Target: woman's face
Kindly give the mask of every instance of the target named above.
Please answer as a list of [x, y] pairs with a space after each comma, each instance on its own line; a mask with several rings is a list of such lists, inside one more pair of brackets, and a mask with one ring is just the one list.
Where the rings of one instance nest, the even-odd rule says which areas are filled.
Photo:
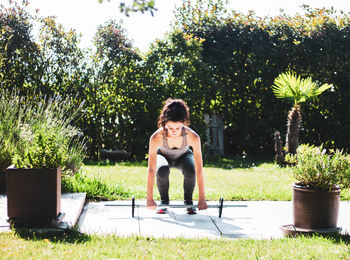
[[168, 121], [165, 125], [165, 127], [168, 131], [169, 136], [172, 137], [176, 137], [181, 135], [181, 131], [183, 126], [184, 126], [184, 123], [180, 122], [178, 122]]

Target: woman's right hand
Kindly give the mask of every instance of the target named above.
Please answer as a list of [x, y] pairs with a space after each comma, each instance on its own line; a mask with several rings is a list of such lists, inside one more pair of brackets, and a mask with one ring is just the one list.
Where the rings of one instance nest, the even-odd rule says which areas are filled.
[[152, 199], [147, 199], [147, 208], [150, 209], [156, 209], [156, 205], [157, 206], [154, 200]]

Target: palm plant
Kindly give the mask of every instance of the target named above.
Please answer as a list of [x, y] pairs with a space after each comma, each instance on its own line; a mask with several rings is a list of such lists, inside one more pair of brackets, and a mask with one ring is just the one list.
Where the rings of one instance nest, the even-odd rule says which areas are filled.
[[319, 87], [317, 83], [313, 82], [311, 77], [303, 79], [294, 72], [290, 71], [285, 73], [281, 73], [274, 81], [274, 85], [272, 87], [273, 92], [277, 98], [285, 99], [294, 103], [293, 107], [291, 109], [288, 114], [287, 123], [286, 146], [287, 152], [291, 154], [295, 154], [298, 147], [299, 137], [299, 132], [302, 120], [301, 109], [299, 104], [308, 100], [313, 100], [319, 95], [333, 86], [330, 84], [324, 84]]

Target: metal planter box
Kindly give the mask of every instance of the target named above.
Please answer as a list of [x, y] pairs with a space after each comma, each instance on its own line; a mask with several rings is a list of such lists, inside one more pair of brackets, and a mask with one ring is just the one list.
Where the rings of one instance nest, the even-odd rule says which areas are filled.
[[41, 226], [51, 224], [53, 220], [57, 219], [60, 213], [61, 207], [61, 167], [50, 169], [17, 169], [15, 168], [7, 169], [7, 205], [9, 221], [12, 224], [20, 223], [37, 225]]

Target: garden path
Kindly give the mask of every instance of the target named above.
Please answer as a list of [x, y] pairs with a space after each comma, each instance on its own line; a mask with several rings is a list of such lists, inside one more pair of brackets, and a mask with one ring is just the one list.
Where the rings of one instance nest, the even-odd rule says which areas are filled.
[[[62, 222], [55, 230], [63, 230], [75, 226], [82, 211], [85, 203], [86, 193], [68, 193], [66, 194], [62, 194], [61, 199], [61, 212], [65, 214]], [[10, 226], [7, 222], [8, 217], [7, 216], [7, 197], [0, 194], [0, 232], [5, 232], [10, 230]], [[34, 229], [38, 232], [44, 232], [51, 231], [54, 229]]]
[[[248, 238], [261, 239], [280, 238], [284, 236], [279, 226], [292, 223], [292, 203], [289, 201], [237, 201], [238, 202], [225, 201], [224, 205], [238, 204], [247, 205], [247, 207], [233, 208], [224, 208], [222, 218], [218, 218], [218, 214], [217, 209], [211, 208], [205, 211], [201, 211], [196, 215], [186, 215], [184, 208], [169, 208], [167, 214], [161, 215], [145, 208], [135, 208], [135, 218], [131, 217], [131, 207], [105, 207], [106, 202], [87, 202], [84, 206], [85, 194], [77, 193], [79, 194], [62, 194], [62, 212], [66, 214], [63, 223], [61, 223], [60, 228], [64, 228], [75, 225], [77, 223], [81, 232], [89, 234], [115, 234], [121, 236], [127, 236], [136, 235], [152, 237], [168, 237], [205, 238]], [[350, 201], [341, 201], [339, 215], [338, 226], [342, 227], [342, 233], [350, 234]], [[6, 221], [7, 215], [6, 196], [0, 194], [0, 233], [9, 230], [9, 226]], [[130, 204], [130, 201], [116, 201], [107, 203], [116, 203], [120, 204], [125, 203]], [[144, 200], [135, 202], [139, 204], [145, 204]], [[180, 202], [171, 202], [175, 204], [180, 204]]]
[[[292, 223], [292, 201], [225, 201], [223, 205], [247, 205], [247, 207], [232, 208], [224, 208], [222, 218], [218, 218], [218, 209], [212, 208], [205, 211], [201, 211], [196, 215], [187, 215], [184, 208], [172, 208], [168, 209], [168, 213], [163, 215], [154, 213], [155, 211], [144, 208], [135, 208], [135, 217], [131, 218], [131, 207], [106, 207], [104, 202], [92, 202], [86, 203], [78, 222], [80, 229], [83, 233], [94, 234], [115, 234], [122, 236], [138, 235], [152, 237], [167, 237], [171, 238], [175, 237], [196, 238], [248, 238], [261, 239], [282, 238], [283, 236], [280, 226]], [[350, 202], [342, 201], [340, 207], [338, 226], [342, 228], [342, 233], [350, 234]], [[130, 204], [130, 201], [114, 201], [107, 204], [118, 204], [125, 203]], [[145, 204], [145, 200], [140, 200], [135, 204]], [[173, 204], [181, 204], [181, 201], [174, 201]]]

